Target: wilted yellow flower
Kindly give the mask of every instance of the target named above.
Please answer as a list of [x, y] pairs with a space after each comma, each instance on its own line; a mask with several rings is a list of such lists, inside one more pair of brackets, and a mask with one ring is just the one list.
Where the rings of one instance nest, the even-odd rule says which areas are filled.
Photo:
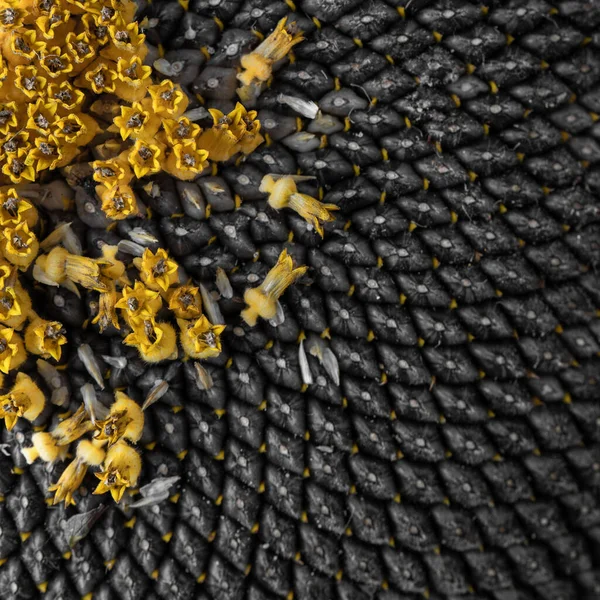
[[264, 137], [260, 133], [260, 122], [257, 118], [257, 111], [248, 111], [242, 117], [245, 127], [244, 132], [241, 137], [238, 144], [238, 148], [243, 154], [247, 155], [253, 152], [264, 141]]
[[98, 58], [75, 80], [75, 85], [88, 89], [98, 95], [105, 93], [114, 93], [115, 89], [115, 83], [117, 76], [115, 69], [116, 65], [110, 61]]
[[126, 320], [130, 323], [154, 317], [162, 306], [162, 300], [159, 292], [148, 289], [141, 281], [135, 281], [133, 288], [128, 286], [124, 287], [122, 291], [122, 296], [116, 303], [116, 308], [123, 310]]
[[94, 430], [94, 426], [87, 411], [82, 404], [73, 415], [63, 420], [51, 430], [51, 434], [55, 442], [59, 446], [67, 446], [87, 433]]
[[72, 75], [78, 74], [90, 64], [94, 59], [96, 55], [95, 45], [91, 40], [89, 34], [85, 31], [78, 34], [72, 32], [67, 35], [65, 41], [65, 51], [73, 66]]
[[118, 130], [123, 140], [131, 138], [150, 142], [154, 140], [157, 132], [161, 125], [161, 118], [146, 110], [142, 106], [139, 102], [135, 102], [132, 106], [120, 106], [121, 114], [114, 118], [114, 123]]
[[[26, 222], [29, 228], [33, 228], [37, 224], [38, 218], [38, 211], [32, 204], [23, 198], [20, 198], [13, 187], [4, 192], [0, 192], [0, 226], [8, 226], [15, 225], [20, 222]], [[1, 270], [2, 272], [2, 265], [0, 265], [0, 282], [2, 281]], [[0, 289], [2, 289], [1, 282]]]
[[166, 250], [159, 248], [155, 255], [150, 249], [146, 248], [142, 257], [134, 259], [134, 263], [140, 272], [141, 279], [150, 289], [166, 291], [172, 285], [178, 283], [178, 264], [168, 256]]
[[14, 152], [7, 153], [5, 163], [2, 167], [2, 173], [9, 177], [12, 183], [19, 184], [28, 181], [35, 181], [35, 169], [34, 164], [29, 158], [29, 151], [25, 148], [19, 148]]
[[155, 143], [150, 143], [137, 139], [128, 154], [129, 163], [132, 167], [137, 178], [140, 179], [145, 176], [160, 172], [162, 168], [161, 163], [163, 156], [163, 152], [160, 146]]
[[92, 166], [94, 170], [93, 177], [94, 181], [109, 189], [117, 185], [128, 185], [133, 177], [130, 167], [128, 162], [119, 158], [111, 158], [113, 159], [93, 161]]
[[152, 363], [174, 358], [177, 354], [176, 335], [172, 326], [168, 323], [157, 323], [153, 317], [138, 321], [131, 321], [130, 324], [133, 328], [133, 332], [124, 339], [123, 343], [137, 348], [142, 358], [148, 362]]
[[15, 102], [8, 102], [4, 103], [0, 103], [0, 134], [7, 136], [10, 130], [16, 130], [18, 127], [18, 120], [19, 110]]
[[27, 268], [35, 258], [39, 250], [39, 243], [34, 233], [30, 231], [27, 222], [23, 221], [13, 226], [5, 226], [2, 230], [3, 239], [0, 236], [0, 250], [6, 259], [13, 264], [21, 268]]
[[37, 39], [37, 32], [34, 30], [26, 30], [22, 29], [17, 31], [13, 31], [5, 37], [2, 46], [2, 52], [7, 61], [14, 67], [21, 65], [28, 65], [40, 56], [44, 55], [46, 51], [46, 42]]
[[164, 141], [170, 145], [174, 146], [180, 143], [187, 143], [195, 140], [202, 131], [199, 125], [193, 123], [185, 117], [181, 117], [178, 119], [165, 119], [162, 121], [164, 132], [160, 132], [164, 137]]
[[119, 58], [117, 62], [117, 76], [115, 94], [120, 98], [129, 102], [136, 102], [142, 100], [145, 96], [151, 81], [152, 68], [143, 64], [142, 59], [135, 55], [128, 58]]
[[92, 324], [98, 324], [100, 334], [111, 325], [116, 329], [120, 329], [118, 318], [116, 311], [116, 305], [117, 294], [114, 285], [109, 286], [108, 291], [104, 292], [99, 295], [99, 306], [98, 313], [92, 321]]
[[188, 285], [182, 285], [172, 289], [169, 298], [169, 309], [174, 312], [175, 316], [180, 319], [194, 319], [200, 317], [202, 310], [202, 305], [201, 296], [199, 292], [199, 288]]
[[59, 362], [61, 355], [61, 346], [67, 343], [66, 332], [61, 323], [57, 321], [49, 321], [39, 318], [35, 318], [27, 327], [25, 333], [25, 343], [27, 351], [46, 359], [51, 357]]
[[4, 418], [6, 427], [9, 431], [13, 428], [20, 416], [30, 421], [34, 421], [39, 415], [43, 409], [45, 404], [45, 397], [43, 393], [30, 377], [24, 373], [18, 373], [13, 387], [9, 393], [0, 396], [0, 418]]
[[322, 222], [329, 222], [334, 220], [335, 218], [330, 212], [338, 209], [337, 205], [331, 204], [324, 204], [309, 195], [298, 193], [296, 184], [294, 180], [293, 176], [283, 176], [277, 179], [270, 175], [265, 175], [261, 181], [260, 190], [269, 194], [268, 202], [271, 207], [277, 210], [288, 207], [295, 211], [308, 222], [312, 224], [317, 232], [323, 237], [324, 233], [323, 231]]
[[242, 73], [238, 74], [238, 79], [246, 86], [256, 82], [264, 82], [268, 80], [271, 75], [273, 62], [274, 63], [283, 58], [288, 54], [292, 47], [304, 39], [301, 33], [297, 29], [294, 22], [286, 26], [287, 20], [287, 16], [280, 20], [275, 29], [258, 47], [249, 54], [242, 56], [241, 61], [241, 65], [244, 69]]
[[198, 149], [195, 142], [190, 142], [186, 144], [178, 144], [174, 146], [164, 166], [164, 170], [175, 178], [186, 181], [190, 181], [198, 177], [208, 164], [208, 160], [209, 155], [207, 151]]
[[106, 454], [102, 447], [88, 440], [83, 440], [77, 445], [76, 457], [64, 470], [56, 484], [52, 485], [48, 488], [48, 492], [56, 492], [53, 501], [53, 505], [58, 504], [64, 500], [65, 507], [76, 503], [73, 499], [73, 495], [80, 487], [83, 482], [89, 466], [100, 466], [105, 458]]
[[94, 494], [102, 494], [109, 492], [116, 503], [120, 501], [126, 489], [136, 485], [141, 471], [141, 459], [138, 453], [130, 446], [126, 442], [122, 441], [116, 444], [109, 449], [102, 467], [102, 471], [95, 474], [100, 481], [99, 485], [95, 488]]
[[6, 328], [0, 327], [0, 372], [7, 374], [10, 371], [16, 369], [26, 360], [27, 356], [22, 338], [11, 328]]
[[96, 191], [102, 202], [101, 207], [106, 216], [115, 220], [123, 220], [138, 212], [138, 207], [134, 191], [127, 185], [120, 184], [110, 188], [103, 186], [97, 186]]
[[160, 84], [149, 86], [148, 90], [150, 94], [152, 102], [152, 107], [155, 113], [163, 117], [167, 117], [171, 119], [178, 119], [185, 111], [189, 104], [189, 100], [187, 96], [178, 85], [174, 84], [171, 80], [165, 79]]
[[120, 58], [127, 58], [134, 55], [139, 57], [143, 61], [148, 51], [147, 47], [144, 43], [146, 35], [139, 33], [138, 22], [134, 22], [127, 24], [109, 25], [108, 30], [110, 41], [108, 45], [101, 50], [100, 55], [105, 58], [116, 61]]
[[181, 331], [180, 338], [182, 346], [187, 355], [195, 359], [204, 359], [218, 356], [222, 350], [220, 336], [226, 325], [212, 325], [204, 314], [194, 321], [189, 321], [182, 319], [176, 319]]
[[107, 291], [107, 286], [101, 279], [101, 274], [100, 269], [102, 261], [73, 254], [67, 254], [65, 262], [65, 271], [67, 279], [88, 289], [103, 292]]
[[102, 258], [99, 263], [102, 276], [112, 281], [117, 281], [125, 285], [130, 284], [125, 274], [125, 264], [116, 258], [116, 256], [119, 250], [118, 246], [113, 246], [108, 244], [102, 245]]
[[96, 422], [96, 431], [93, 437], [100, 441], [108, 441], [109, 448], [120, 440], [124, 440], [135, 443], [140, 439], [143, 431], [144, 423], [144, 417], [141, 406], [122, 392], [118, 391], [115, 394], [115, 402], [111, 405], [108, 417], [101, 421]]
[[277, 312], [277, 301], [284, 291], [307, 271], [308, 267], [305, 266], [294, 268], [292, 259], [285, 249], [280, 255], [276, 264], [268, 273], [260, 286], [246, 290], [243, 297], [248, 307], [242, 311], [241, 315], [248, 325], [254, 326], [259, 316], [265, 319], [273, 319]]

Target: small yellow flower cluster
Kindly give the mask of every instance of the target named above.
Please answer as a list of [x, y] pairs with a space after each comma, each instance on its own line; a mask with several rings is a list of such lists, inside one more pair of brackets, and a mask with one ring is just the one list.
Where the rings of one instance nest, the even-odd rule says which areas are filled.
[[131, 0], [0, 0], [0, 166], [2, 181], [17, 184], [35, 180], [39, 172], [68, 165], [100, 130], [95, 118], [84, 112], [87, 95], [108, 92], [128, 101], [141, 89], [144, 96], [152, 69], [141, 64], [147, 50], [144, 44], [145, 36], [139, 33], [138, 23], [132, 22], [136, 4]]
[[115, 304], [132, 331], [124, 340], [124, 343], [138, 348], [142, 358], [151, 363], [178, 356], [177, 336], [172, 325], [166, 322], [156, 322], [156, 316], [165, 301], [169, 310], [174, 314], [180, 330], [179, 339], [184, 352], [187, 357], [195, 359], [203, 359], [218, 356], [222, 349], [220, 336], [226, 326], [211, 323], [202, 311], [202, 303], [199, 289], [188, 284], [179, 285], [178, 264], [170, 258], [163, 248], [154, 253], [146, 249], [143, 256], [134, 260], [134, 264], [138, 268], [141, 281], [136, 281], [133, 287], [125, 287], [122, 291], [122, 296]]
[[[141, 459], [139, 453], [130, 445], [138, 442], [141, 437], [144, 425], [143, 409], [133, 400], [120, 391], [116, 392], [114, 402], [108, 410], [96, 400], [93, 391], [85, 387], [81, 390], [88, 405], [83, 405], [71, 416], [63, 420], [49, 432], [36, 432], [32, 437], [32, 446], [22, 451], [29, 465], [38, 459], [51, 463], [66, 458], [70, 445], [78, 441], [75, 458], [65, 469], [56, 484], [49, 487], [49, 492], [55, 492], [53, 504], [64, 501], [65, 505], [74, 504], [73, 495], [81, 485], [89, 467], [100, 467], [95, 474], [100, 481], [93, 494], [110, 493], [116, 502], [120, 501], [126, 489], [136, 485], [141, 471]], [[28, 420], [33, 420], [25, 411], [33, 411], [33, 400], [27, 404], [22, 399], [20, 404], [12, 403]], [[34, 382], [24, 382], [31, 388]], [[80, 439], [90, 433], [90, 439]]]
[[94, 179], [98, 184], [96, 191], [102, 202], [102, 210], [110, 219], [121, 220], [139, 213], [134, 192], [130, 185], [134, 177], [138, 179], [164, 171], [177, 179], [190, 181], [198, 177], [208, 164], [208, 159], [218, 162], [227, 160], [239, 152], [248, 154], [264, 141], [256, 111], [247, 111], [239, 102], [233, 111], [226, 115], [215, 109], [209, 109], [214, 125], [205, 131], [184, 116], [189, 101], [185, 93], [170, 80], [164, 80], [160, 84], [143, 86], [144, 95], [129, 106], [124, 105], [119, 107], [120, 114], [115, 117], [109, 131], [120, 134], [123, 141], [130, 140], [132, 144], [110, 159], [93, 161]]

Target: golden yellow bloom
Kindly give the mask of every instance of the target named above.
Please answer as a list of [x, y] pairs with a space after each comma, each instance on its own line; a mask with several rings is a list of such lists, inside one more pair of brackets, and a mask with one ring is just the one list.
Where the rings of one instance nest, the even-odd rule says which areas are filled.
[[7, 153], [5, 163], [2, 167], [2, 173], [9, 177], [12, 183], [17, 184], [24, 183], [27, 181], [35, 181], [35, 168], [33, 162], [29, 158], [29, 151], [25, 148], [18, 148], [16, 152]]
[[106, 216], [115, 220], [122, 220], [139, 212], [135, 194], [130, 186], [120, 184], [110, 188], [103, 186], [96, 186], [96, 192], [102, 200], [101, 207]]
[[209, 155], [207, 151], [198, 149], [195, 142], [191, 142], [186, 144], [178, 144], [174, 146], [164, 166], [164, 170], [175, 178], [186, 181], [191, 181], [198, 177], [208, 164], [208, 160]]
[[25, 164], [35, 167], [36, 173], [47, 169], [54, 169], [59, 168], [68, 164], [74, 159], [78, 151], [75, 145], [62, 142], [52, 134], [45, 138], [39, 137], [35, 139], [35, 146], [29, 153]]
[[96, 5], [95, 0], [63, 0], [66, 8], [74, 15], [79, 15], [85, 13]]
[[132, 106], [120, 106], [121, 114], [114, 118], [114, 123], [124, 141], [130, 137], [134, 139], [141, 139], [150, 143], [154, 140], [161, 125], [161, 118], [146, 110], [142, 106], [139, 102], [135, 102]]
[[53, 6], [47, 14], [40, 15], [34, 22], [39, 31], [43, 39], [50, 41], [58, 40], [63, 40], [69, 31], [75, 27], [75, 22], [71, 17], [70, 12], [58, 6]]
[[158, 115], [172, 119], [178, 119], [185, 111], [189, 104], [189, 100], [187, 96], [178, 85], [175, 84], [170, 80], [165, 79], [158, 85], [151, 85], [148, 89], [151, 97], [153, 110]]
[[168, 323], [157, 323], [153, 317], [139, 321], [132, 321], [133, 332], [124, 339], [123, 343], [137, 348], [142, 358], [148, 362], [152, 363], [175, 358], [177, 354], [176, 335], [172, 326]]
[[99, 132], [100, 128], [96, 120], [89, 115], [84, 113], [72, 113], [57, 120], [54, 125], [54, 136], [59, 140], [63, 140], [68, 144], [80, 147], [88, 145]]
[[271, 75], [273, 62], [274, 63], [283, 58], [288, 54], [292, 47], [304, 39], [301, 32], [297, 30], [295, 23], [292, 23], [286, 27], [287, 16], [280, 20], [275, 29], [256, 49], [249, 54], [242, 56], [241, 61], [243, 72], [238, 74], [238, 78], [244, 85], [248, 86], [257, 82], [259, 83], [267, 81]]
[[127, 58], [134, 55], [139, 57], [143, 61], [147, 54], [148, 50], [144, 43], [146, 35], [139, 33], [138, 22], [133, 22], [126, 25], [109, 25], [108, 30], [110, 41], [108, 45], [101, 50], [100, 55], [105, 58], [116, 61], [120, 58]]
[[102, 494], [109, 492], [116, 503], [120, 501], [126, 489], [136, 485], [141, 471], [141, 459], [138, 453], [130, 446], [125, 442], [121, 441], [110, 448], [107, 453], [101, 472], [95, 474], [100, 481], [99, 485], [95, 489], [94, 494]]
[[115, 94], [120, 98], [128, 102], [137, 102], [141, 100], [146, 96], [147, 90], [151, 82], [152, 67], [143, 65], [141, 57], [135, 55], [128, 58], [119, 58], [117, 64], [117, 76]]
[[176, 319], [181, 331], [180, 340], [183, 348], [187, 355], [195, 359], [204, 359], [218, 356], [222, 350], [220, 336], [226, 325], [212, 325], [204, 314], [194, 321], [189, 321], [182, 319]]
[[187, 143], [196, 139], [202, 131], [199, 125], [193, 123], [185, 117], [181, 117], [178, 119], [165, 119], [162, 121], [164, 132], [160, 132], [164, 137], [164, 141], [171, 146], [174, 146], [180, 143]]
[[27, 327], [25, 331], [25, 342], [26, 350], [31, 353], [46, 359], [51, 357], [59, 361], [62, 353], [61, 346], [67, 343], [66, 332], [61, 323], [56, 321], [49, 321], [39, 318], [35, 318]]
[[13, 387], [9, 393], [0, 396], [0, 418], [4, 418], [6, 427], [9, 431], [13, 428], [20, 416], [30, 421], [34, 421], [39, 415], [43, 409], [45, 404], [45, 397], [43, 393], [30, 377], [24, 373], [18, 373]]
[[159, 292], [146, 288], [144, 284], [139, 281], [135, 281], [133, 288], [128, 286], [124, 287], [122, 291], [122, 296], [117, 302], [115, 306], [124, 312], [124, 316], [130, 325], [135, 322], [154, 317], [162, 307], [162, 300]]
[[128, 162], [119, 158], [110, 158], [112, 159], [95, 161], [91, 164], [94, 170], [93, 179], [104, 187], [109, 189], [117, 185], [128, 185], [133, 177], [130, 167]]
[[15, 68], [15, 88], [30, 100], [33, 99], [44, 92], [47, 84], [47, 78], [40, 74], [36, 66], [28, 65], [20, 65]]
[[98, 324], [100, 333], [101, 333], [111, 325], [116, 329], [120, 329], [118, 318], [115, 305], [116, 303], [117, 295], [114, 284], [109, 286], [108, 292], [104, 292], [99, 295], [99, 309], [97, 314], [92, 321], [92, 324]]
[[10, 130], [16, 130], [18, 127], [18, 120], [19, 110], [15, 102], [8, 102], [4, 103], [0, 103], [0, 134], [7, 136]]
[[28, 118], [26, 126], [27, 128], [40, 134], [46, 136], [50, 133], [52, 126], [56, 119], [56, 113], [59, 105], [53, 100], [48, 101], [42, 98], [38, 98], [34, 103], [30, 103], [27, 107], [27, 114]]
[[[26, 222], [29, 228], [33, 228], [37, 224], [38, 218], [38, 211], [30, 202], [18, 196], [17, 192], [13, 187], [4, 192], [0, 191], [0, 226], [10, 226], [15, 225], [20, 222]], [[0, 281], [2, 281], [1, 270], [2, 272], [2, 265], [0, 265]], [[0, 282], [0, 289], [3, 287]]]
[[159, 248], [154, 255], [150, 249], [146, 248], [142, 257], [134, 259], [134, 263], [140, 272], [140, 277], [147, 287], [154, 290], [161, 290], [165, 291], [172, 285], [178, 283], [178, 264], [168, 256], [166, 250]]
[[202, 312], [202, 303], [201, 296], [199, 292], [199, 288], [188, 285], [182, 285], [172, 289], [169, 298], [169, 309], [174, 312], [175, 316], [180, 319], [194, 319], [199, 317]]
[[2, 143], [0, 155], [4, 158], [8, 155], [17, 153], [19, 149], [23, 149], [27, 153], [31, 149], [31, 145], [29, 141], [30, 135], [30, 131], [19, 131], [19, 132], [12, 134], [7, 140]]
[[22, 338], [11, 328], [4, 328], [0, 327], [0, 372], [7, 374], [12, 370], [17, 369], [26, 360], [27, 356]]
[[0, 291], [0, 322], [9, 327], [20, 329], [27, 318], [27, 314], [31, 308], [31, 301], [28, 293], [22, 288], [21, 284], [17, 282], [14, 287], [7, 287]]
[[197, 146], [208, 151], [210, 159], [217, 162], [227, 160], [238, 151], [238, 143], [245, 130], [245, 125], [242, 119], [244, 109], [242, 105], [238, 103], [235, 109], [226, 115], [217, 109], [208, 109], [213, 119], [213, 127], [203, 132], [198, 139]]
[[75, 80], [75, 85], [90, 90], [98, 95], [105, 93], [115, 93], [115, 83], [117, 76], [115, 69], [116, 65], [110, 61], [98, 58]]
[[308, 267], [302, 266], [294, 269], [292, 259], [285, 249], [280, 255], [276, 264], [268, 273], [260, 286], [246, 290], [243, 297], [248, 307], [242, 311], [241, 315], [248, 325], [254, 326], [259, 316], [265, 319], [273, 319], [277, 312], [277, 301], [284, 291], [307, 271]]
[[70, 59], [72, 66], [73, 64], [72, 76], [78, 74], [88, 66], [94, 60], [96, 53], [95, 43], [91, 42], [90, 35], [85, 31], [78, 34], [72, 32], [67, 35], [65, 41], [66, 42], [65, 49], [67, 55]]
[[115, 394], [115, 402], [111, 405], [108, 417], [105, 420], [96, 422], [96, 431], [93, 437], [100, 441], [108, 441], [109, 448], [120, 440], [124, 440], [135, 443], [140, 439], [143, 431], [144, 423], [144, 417], [141, 406], [122, 392], [118, 391]]
[[335, 204], [324, 204], [309, 195], [298, 193], [296, 184], [294, 180], [293, 176], [285, 176], [275, 179], [270, 175], [265, 175], [262, 180], [259, 190], [269, 194], [268, 201], [269, 205], [276, 210], [288, 207], [295, 211], [308, 222], [312, 224], [316, 231], [323, 237], [324, 233], [322, 223], [335, 220], [335, 217], [329, 212], [339, 209]]
[[37, 39], [37, 32], [34, 30], [21, 30], [17, 31], [13, 31], [5, 37], [2, 46], [2, 53], [8, 62], [14, 67], [21, 65], [28, 65], [40, 56], [44, 55], [46, 51], [46, 43]]
[[80, 487], [83, 482], [89, 466], [100, 466], [105, 458], [106, 454], [102, 447], [88, 440], [83, 440], [77, 445], [76, 457], [66, 468], [61, 475], [57, 483], [48, 488], [48, 492], [56, 492], [53, 501], [53, 506], [64, 501], [65, 507], [76, 503], [73, 499], [73, 495]]
[[0, 32], [9, 32], [19, 28], [23, 25], [23, 21], [26, 15], [25, 11], [20, 8], [18, 0], [3, 0], [0, 7]]
[[161, 171], [161, 162], [163, 158], [163, 152], [161, 147], [155, 143], [150, 143], [137, 139], [128, 154], [129, 163], [132, 167], [137, 178], [140, 179], [145, 176], [157, 173]]
[[54, 46], [46, 50], [42, 58], [39, 62], [49, 78], [54, 80], [63, 79], [73, 71], [73, 65], [71, 61], [71, 57], [58, 46]]
[[96, 14], [86, 13], [81, 18], [81, 25], [92, 41], [99, 45], [103, 45], [107, 43], [109, 39], [109, 34], [107, 26], [103, 25]]
[[2, 229], [3, 239], [0, 237], [0, 250], [6, 259], [13, 264], [21, 268], [27, 268], [35, 258], [39, 250], [39, 243], [34, 233], [30, 231], [27, 222], [23, 221], [13, 226], [7, 226]]
[[81, 90], [74, 88], [70, 82], [66, 80], [60, 83], [55, 81], [51, 82], [47, 88], [47, 97], [54, 99], [58, 105], [57, 115], [64, 116], [79, 112], [85, 98], [85, 94]]

